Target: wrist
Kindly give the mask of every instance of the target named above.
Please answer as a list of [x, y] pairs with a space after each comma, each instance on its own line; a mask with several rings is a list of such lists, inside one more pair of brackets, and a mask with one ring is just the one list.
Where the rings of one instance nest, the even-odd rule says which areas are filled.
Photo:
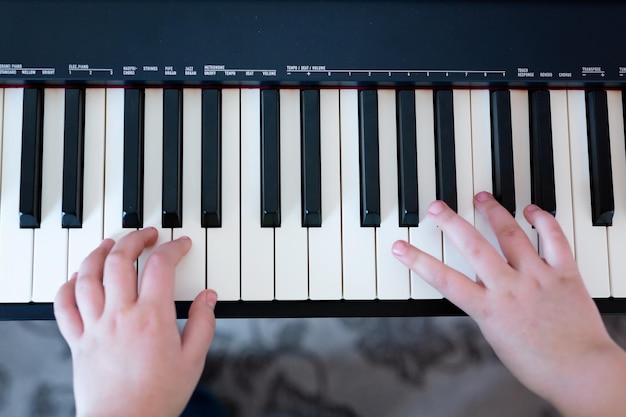
[[626, 353], [611, 340], [610, 342], [589, 350], [584, 356], [568, 364], [556, 375], [550, 391], [546, 393], [545, 398], [555, 406], [564, 417], [613, 417], [617, 409], [626, 409], [626, 396], [624, 396], [623, 388], [626, 384]]

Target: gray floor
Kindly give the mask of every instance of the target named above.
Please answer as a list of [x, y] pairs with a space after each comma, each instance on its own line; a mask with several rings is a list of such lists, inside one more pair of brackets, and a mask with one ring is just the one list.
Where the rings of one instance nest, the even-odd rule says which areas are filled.
[[[235, 417], [273, 416], [358, 417], [404, 417], [413, 416], [446, 417], [476, 416], [487, 417], [554, 417], [559, 416], [551, 407], [521, 386], [499, 362], [469, 318], [381, 318], [370, 319], [219, 320], [215, 340], [208, 358], [201, 384], [215, 392]], [[0, 322], [0, 417], [62, 417], [74, 415], [70, 353], [53, 322]], [[617, 341], [626, 347], [626, 317], [612, 317], [605, 320]]]

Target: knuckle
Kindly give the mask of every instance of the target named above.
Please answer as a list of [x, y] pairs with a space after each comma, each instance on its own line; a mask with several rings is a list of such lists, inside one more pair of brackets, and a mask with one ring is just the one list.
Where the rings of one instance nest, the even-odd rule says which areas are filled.
[[79, 267], [79, 270], [90, 266], [97, 263], [102, 262], [102, 259], [106, 256], [106, 252], [105, 248], [99, 247], [91, 252], [81, 263]]
[[437, 218], [437, 222], [441, 224], [446, 224], [454, 220], [457, 215], [453, 210], [449, 209], [447, 209], [438, 214]]
[[431, 279], [431, 284], [441, 292], [445, 293], [447, 288], [449, 287], [450, 277], [450, 271], [446, 268], [441, 268], [443, 269], [438, 269], [433, 272], [430, 277]]
[[128, 262], [128, 256], [124, 250], [118, 248], [111, 251], [106, 260], [106, 264], [108, 268], [116, 268], [124, 265], [124, 263]]
[[508, 239], [517, 238], [519, 235], [521, 231], [518, 226], [517, 224], [512, 224], [508, 223], [500, 227], [497, 231], [497, 236], [498, 234], [501, 238]]
[[[83, 293], [87, 291], [90, 287], [89, 280], [89, 275], [87, 274], [82, 275], [79, 280], [78, 278], [75, 285], [75, 291], [78, 293]], [[66, 284], [64, 284], [64, 288]]]
[[418, 251], [410, 250], [407, 256], [407, 261], [406, 265], [413, 271], [417, 271], [420, 265], [420, 254]]
[[468, 242], [465, 247], [466, 259], [480, 259], [484, 253], [485, 249], [483, 242], [474, 239]]
[[95, 277], [88, 275], [82, 277], [82, 279], [78, 279], [75, 285], [76, 285], [74, 290], [78, 297], [90, 299], [98, 291], [94, 284]]
[[159, 268], [167, 265], [168, 263], [168, 258], [164, 253], [163, 251], [155, 251], [150, 257], [148, 262], [154, 267]]

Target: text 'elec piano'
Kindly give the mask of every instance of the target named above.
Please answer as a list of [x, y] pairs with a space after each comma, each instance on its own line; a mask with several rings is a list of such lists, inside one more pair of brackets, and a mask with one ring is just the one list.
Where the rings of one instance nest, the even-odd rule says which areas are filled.
[[[4, 16], [29, 16], [26, 20], [5, 19], [5, 31], [21, 35], [0, 45], [0, 319], [53, 318], [51, 305], [57, 290], [104, 237], [118, 238], [135, 228], [157, 227], [160, 243], [187, 234], [194, 244], [178, 268], [175, 294], [179, 317], [185, 317], [191, 300], [205, 287], [218, 291], [218, 317], [424, 315], [460, 313], [446, 300], [391, 256], [391, 243], [403, 238], [475, 279], [469, 265], [426, 215], [428, 204], [441, 198], [496, 244], [484, 219], [472, 208], [473, 194], [489, 190], [515, 217], [540, 254], [542, 250], [536, 231], [524, 221], [522, 209], [532, 202], [553, 213], [568, 237], [588, 289], [603, 312], [626, 313], [626, 163], [625, 122], [626, 33], [620, 27], [626, 6], [616, 2], [563, 3], [394, 1], [383, 4], [354, 1], [324, 3], [304, 0], [296, 2], [101, 1], [96, 3], [0, 1]], [[151, 251], [137, 260], [140, 274]]]

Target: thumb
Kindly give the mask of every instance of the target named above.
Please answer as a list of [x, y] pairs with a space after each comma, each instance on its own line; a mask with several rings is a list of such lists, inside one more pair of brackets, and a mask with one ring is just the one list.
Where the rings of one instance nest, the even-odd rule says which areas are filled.
[[216, 320], [215, 319], [214, 310], [217, 300], [217, 292], [210, 290], [205, 290], [198, 295], [193, 302], [189, 310], [188, 319], [182, 334], [182, 344], [183, 350], [188, 358], [193, 363], [204, 363], [205, 359], [214, 336]]

